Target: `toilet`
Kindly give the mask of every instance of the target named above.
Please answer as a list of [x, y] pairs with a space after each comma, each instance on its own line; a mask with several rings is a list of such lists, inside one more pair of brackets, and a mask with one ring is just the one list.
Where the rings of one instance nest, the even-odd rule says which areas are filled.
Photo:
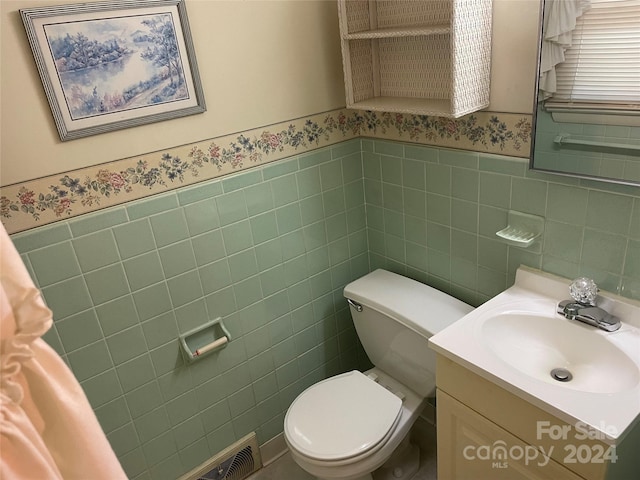
[[435, 355], [428, 347], [428, 338], [470, 312], [472, 307], [444, 293], [406, 277], [379, 269], [347, 285], [344, 290], [358, 336], [374, 367], [367, 372], [351, 371], [321, 381], [306, 389], [293, 401], [286, 414], [284, 424], [284, 436], [293, 459], [302, 468], [319, 479], [365, 480], [404, 480], [412, 477], [418, 467], [418, 448], [409, 442], [408, 433], [424, 407], [427, 397], [432, 396], [435, 389]]

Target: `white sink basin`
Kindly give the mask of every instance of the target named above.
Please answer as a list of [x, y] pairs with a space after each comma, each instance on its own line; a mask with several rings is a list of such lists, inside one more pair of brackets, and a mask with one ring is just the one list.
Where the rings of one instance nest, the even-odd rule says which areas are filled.
[[[430, 339], [430, 346], [433, 350], [536, 406], [571, 424], [583, 423], [591, 427], [605, 441], [615, 444], [623, 438], [640, 419], [640, 302], [605, 293], [599, 295], [599, 306], [622, 320], [621, 328], [614, 332], [608, 332], [564, 317], [556, 312], [557, 304], [568, 297], [569, 280], [520, 266], [517, 272], [515, 285], [471, 312]], [[551, 371], [558, 368], [568, 370], [572, 376], [567, 382], [552, 377]]]
[[[506, 363], [509, 367], [529, 376], [558, 387], [597, 393], [613, 393], [636, 388], [640, 381], [640, 370], [630, 357], [605, 337], [593, 331], [594, 327], [586, 326], [558, 317], [518, 313], [503, 313], [487, 319], [481, 327], [482, 340], [490, 351]], [[571, 373], [570, 379], [566, 379], [560, 374], [559, 379], [552, 376], [551, 371], [560, 368]]]

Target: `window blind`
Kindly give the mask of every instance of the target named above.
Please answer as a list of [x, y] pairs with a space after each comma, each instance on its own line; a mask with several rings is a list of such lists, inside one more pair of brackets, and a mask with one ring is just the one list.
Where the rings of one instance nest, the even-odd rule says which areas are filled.
[[545, 103], [545, 107], [552, 111], [554, 106], [582, 110], [606, 110], [610, 112], [617, 110], [633, 110], [640, 111], [640, 0], [591, 0], [591, 8], [577, 20], [577, 24], [573, 33], [572, 46], [565, 51], [565, 62], [557, 66], [557, 93]]

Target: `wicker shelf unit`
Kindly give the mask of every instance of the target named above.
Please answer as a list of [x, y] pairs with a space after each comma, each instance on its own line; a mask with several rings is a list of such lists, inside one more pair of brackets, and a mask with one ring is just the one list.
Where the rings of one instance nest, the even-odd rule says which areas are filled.
[[489, 103], [492, 11], [492, 0], [338, 0], [347, 107], [355, 109], [452, 117], [459, 117], [486, 107]]

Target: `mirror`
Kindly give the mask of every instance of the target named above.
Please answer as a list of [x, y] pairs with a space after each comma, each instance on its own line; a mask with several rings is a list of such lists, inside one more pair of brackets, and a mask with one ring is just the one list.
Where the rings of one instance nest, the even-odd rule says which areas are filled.
[[[640, 56], [640, 0], [542, 0], [541, 10], [539, 56], [534, 109], [530, 168], [547, 172], [639, 186], [640, 180], [640, 67], [631, 73], [631, 94], [627, 97], [621, 97], [624, 88], [617, 83], [618, 73], [609, 63], [616, 54], [605, 53], [602, 61], [607, 63], [604, 83], [597, 87], [598, 100], [586, 100], [573, 90], [567, 98], [564, 83], [567, 78], [579, 77], [587, 68], [583, 66], [585, 53], [575, 48], [589, 42], [595, 43], [597, 35], [589, 33], [588, 16], [604, 18], [603, 8], [621, 17], [620, 23], [628, 22], [626, 26], [614, 26], [622, 29], [624, 36], [630, 31], [638, 40], [620, 56], [635, 59], [626, 63], [636, 63]], [[584, 4], [584, 11], [570, 11], [573, 7], [580, 9]], [[579, 55], [583, 58], [583, 64], [579, 66]], [[618, 48], [624, 41], [616, 40]], [[566, 19], [568, 9], [572, 18]], [[587, 59], [595, 64], [592, 56]]]

